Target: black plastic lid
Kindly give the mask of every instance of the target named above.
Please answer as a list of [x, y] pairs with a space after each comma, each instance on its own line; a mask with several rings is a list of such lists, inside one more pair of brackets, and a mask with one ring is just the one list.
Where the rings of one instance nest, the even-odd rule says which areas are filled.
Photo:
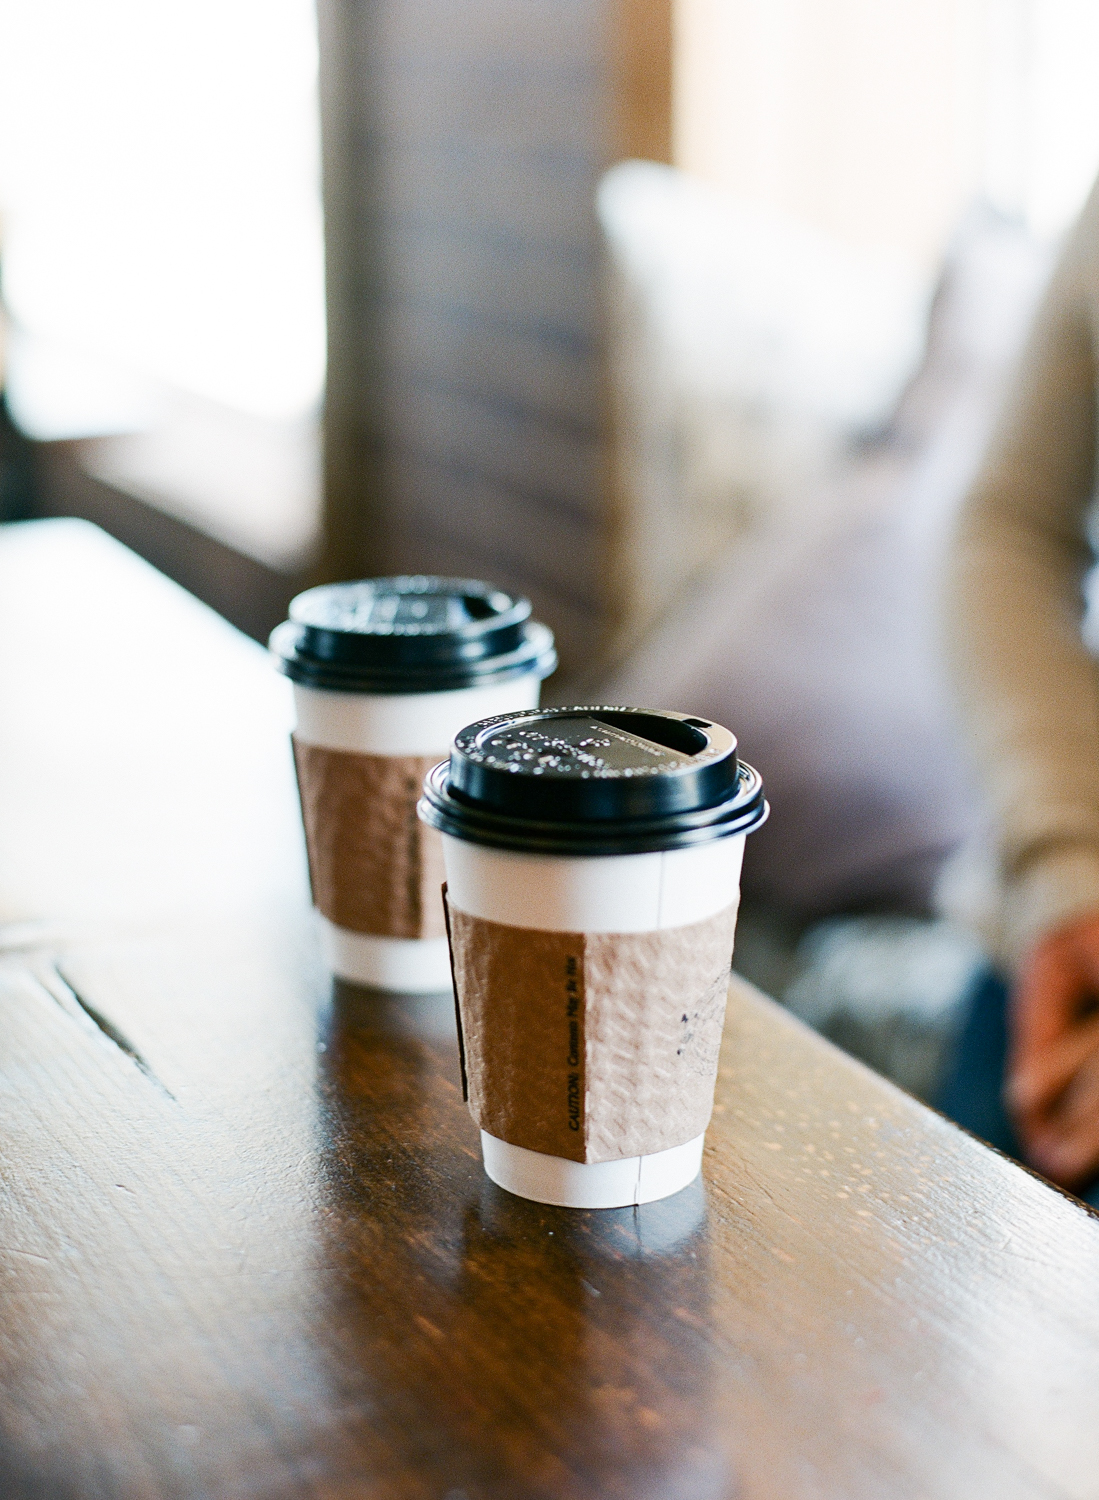
[[272, 633], [269, 643], [281, 670], [297, 683], [329, 690], [396, 694], [447, 690], [533, 673], [544, 679], [557, 664], [552, 632], [530, 619], [531, 604], [480, 581], [419, 575], [364, 580], [316, 587], [293, 598], [288, 619]]
[[763, 822], [768, 811], [758, 773], [738, 760], [735, 736], [718, 724], [677, 713], [599, 706], [520, 711], [484, 720], [463, 729], [455, 739], [449, 761], [435, 767], [426, 779], [419, 811], [425, 821], [444, 832], [473, 842], [526, 851], [577, 854], [623, 853], [673, 848], [752, 830]]

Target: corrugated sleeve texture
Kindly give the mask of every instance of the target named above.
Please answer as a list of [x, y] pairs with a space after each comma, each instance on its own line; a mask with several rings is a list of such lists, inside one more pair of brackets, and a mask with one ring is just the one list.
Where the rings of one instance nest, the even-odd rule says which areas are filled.
[[437, 832], [418, 821], [416, 807], [425, 775], [434, 763], [434, 757], [380, 756], [332, 750], [293, 740], [314, 904], [322, 914], [339, 927], [359, 933], [408, 939], [438, 938], [445, 932], [441, 893], [444, 871], [441, 841]]
[[470, 915], [450, 906], [449, 930], [471, 1112], [481, 1129], [513, 1145], [581, 1162], [602, 1162], [658, 1152], [686, 1143], [705, 1131], [712, 1110], [736, 921], [735, 904], [697, 924], [645, 933], [566, 933], [516, 928]]

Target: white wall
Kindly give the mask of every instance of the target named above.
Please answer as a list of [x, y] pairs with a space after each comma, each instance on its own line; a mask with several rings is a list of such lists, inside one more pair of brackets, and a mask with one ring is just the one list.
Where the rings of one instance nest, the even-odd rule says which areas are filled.
[[1022, 211], [1040, 233], [1056, 233], [1073, 216], [1099, 164], [1099, 6], [1089, 0], [720, 0], [677, 0], [675, 153], [678, 164], [730, 190], [795, 214], [854, 243], [888, 245], [929, 266], [937, 262], [954, 223], [970, 198], [982, 191], [1009, 211]]

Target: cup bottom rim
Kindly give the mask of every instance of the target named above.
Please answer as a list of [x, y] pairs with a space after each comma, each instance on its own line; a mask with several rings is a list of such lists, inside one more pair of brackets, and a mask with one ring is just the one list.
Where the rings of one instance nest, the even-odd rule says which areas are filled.
[[704, 1133], [683, 1144], [655, 1153], [599, 1163], [581, 1163], [537, 1152], [505, 1142], [481, 1130], [483, 1164], [487, 1175], [498, 1186], [522, 1198], [554, 1206], [592, 1209], [630, 1207], [665, 1198], [686, 1188], [700, 1173]]

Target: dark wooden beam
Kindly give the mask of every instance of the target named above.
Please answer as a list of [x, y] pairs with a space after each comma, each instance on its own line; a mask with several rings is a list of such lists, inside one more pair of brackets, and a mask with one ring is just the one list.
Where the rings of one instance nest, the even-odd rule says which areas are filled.
[[611, 115], [611, 160], [638, 158], [671, 164], [673, 156], [673, 0], [614, 0], [611, 10], [610, 54], [615, 68], [614, 100]]
[[323, 446], [324, 504], [323, 549], [315, 577], [319, 580], [386, 572], [389, 563], [382, 475], [382, 413], [380, 403], [383, 363], [379, 321], [380, 237], [382, 230], [379, 65], [375, 34], [383, 6], [350, 0], [317, 0], [318, 25], [328, 354]]
[[671, 137], [671, 0], [649, 5], [636, 0], [471, 0], [458, 6], [449, 0], [319, 0], [329, 335], [325, 468], [327, 540], [319, 576], [334, 578], [384, 571], [472, 571], [528, 593], [561, 639], [565, 668], [597, 659], [614, 616], [613, 527], [605, 458], [601, 257], [593, 200], [602, 171], [624, 153], [669, 157]]

